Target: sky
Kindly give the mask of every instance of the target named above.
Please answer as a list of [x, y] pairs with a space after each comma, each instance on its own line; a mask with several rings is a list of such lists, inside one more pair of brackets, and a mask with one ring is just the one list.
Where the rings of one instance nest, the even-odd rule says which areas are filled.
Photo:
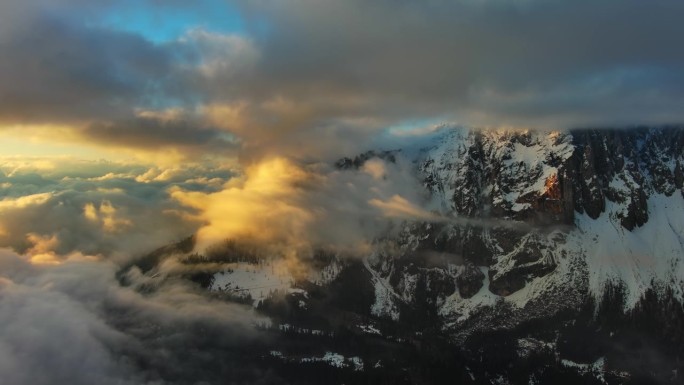
[[0, 147], [4, 155], [27, 155], [39, 152], [93, 158], [93, 147], [100, 157], [167, 161], [219, 159], [249, 163], [274, 155], [308, 160], [337, 157], [398, 128], [416, 129], [423, 122], [451, 122], [474, 127], [503, 126], [557, 128], [594, 127], [676, 123], [681, 122], [684, 81], [684, 56], [678, 48], [683, 27], [679, 21], [684, 5], [677, 1], [501, 1], [497, 0], [344, 2], [303, 0], [283, 1], [255, 1], [97, 0], [9, 0], [0, 5], [0, 137], [7, 138]]
[[[146, 330], [121, 330], [102, 304], [136, 314], [137, 320], [167, 317], [169, 330], [182, 330], [190, 322], [206, 322], [244, 334], [254, 316], [239, 307], [215, 304], [177, 282], [152, 282], [160, 291], [149, 298], [117, 284], [116, 269], [154, 249], [196, 233], [198, 252], [229, 237], [245, 237], [303, 254], [317, 244], [359, 250], [391, 219], [432, 218], [431, 208], [408, 164], [373, 160], [352, 174], [330, 166], [335, 160], [374, 149], [394, 149], [428, 136], [443, 127], [559, 129], [684, 123], [684, 22], [684, 2], [677, 0], [422, 0], [281, 0], [1, 0], [0, 5], [0, 323], [0, 375], [12, 374], [13, 383], [50, 384], [52, 374], [71, 383], [161, 383], [152, 375], [135, 372], [113, 352], [142, 343], [131, 357], [165, 351]], [[77, 339], [73, 354], [38, 363], [36, 357], [47, 356]], [[44, 345], [25, 345], [22, 338], [33, 338], [21, 325], [31, 325]], [[85, 360], [92, 370], [75, 379], [68, 375]], [[70, 316], [47, 319], [57, 302]], [[149, 278], [134, 276], [131, 281], [144, 286]], [[76, 276], [95, 290], [85, 293]], [[77, 324], [86, 326], [87, 335], [78, 332]], [[173, 310], [173, 304], [186, 304], [180, 311]]]

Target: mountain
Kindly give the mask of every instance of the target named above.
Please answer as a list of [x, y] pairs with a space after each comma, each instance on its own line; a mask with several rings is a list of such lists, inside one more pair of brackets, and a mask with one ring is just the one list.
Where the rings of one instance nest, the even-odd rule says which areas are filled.
[[234, 240], [189, 263], [216, 267], [216, 262], [232, 263], [230, 270], [208, 270], [199, 282], [224, 299], [249, 303], [273, 322], [261, 327], [276, 338], [259, 360], [291, 383], [314, 383], [333, 378], [343, 383], [681, 383], [684, 379], [684, 195], [684, 127], [609, 129], [560, 131], [448, 129], [420, 150], [377, 151], [341, 160], [335, 165], [344, 172], [354, 172], [375, 157], [391, 163], [405, 157], [421, 180], [439, 221], [405, 220], [397, 232], [377, 240], [372, 251], [360, 258], [347, 258], [325, 249], [311, 257], [311, 273], [302, 279], [273, 268], [278, 262]]
[[[437, 266], [404, 265], [393, 255], [375, 254], [369, 258], [370, 265], [391, 287], [395, 294], [384, 297], [412, 303], [417, 285], [423, 287], [448, 327], [456, 332], [469, 329], [467, 321], [474, 319], [479, 328], [484, 324], [471, 314], [502, 299], [511, 305], [516, 317], [530, 318], [577, 307], [589, 296], [599, 300], [608, 286], [620, 286], [624, 292], [624, 309], [632, 309], [649, 289], [672, 292], [681, 301], [684, 278], [684, 192], [683, 186], [684, 131], [678, 128], [638, 129], [627, 130], [590, 130], [566, 132], [452, 130], [419, 155], [417, 163], [425, 184], [444, 211], [458, 220], [443, 224], [414, 223], [407, 225], [400, 242], [407, 255], [424, 250], [443, 252], [457, 256], [458, 264], [445, 255]], [[377, 307], [377, 315], [389, 315], [391, 306]], [[442, 281], [444, 291], [430, 286]], [[457, 290], [452, 293], [448, 282], [455, 282]]]

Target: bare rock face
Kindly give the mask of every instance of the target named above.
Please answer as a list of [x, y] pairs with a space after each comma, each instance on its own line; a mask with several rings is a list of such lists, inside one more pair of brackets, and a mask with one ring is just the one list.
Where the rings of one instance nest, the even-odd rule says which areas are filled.
[[535, 233], [524, 235], [512, 252], [499, 257], [497, 263], [490, 268], [489, 273], [489, 277], [490, 283], [489, 288], [491, 292], [501, 296], [506, 296], [521, 289], [525, 286], [526, 282], [534, 278], [542, 277], [555, 269], [556, 267], [552, 253], [548, 248], [545, 243], [540, 240]]
[[674, 179], [675, 186], [677, 189], [681, 189], [684, 185], [684, 170], [682, 164], [682, 162], [678, 161], [677, 160], [673, 175]]
[[463, 268], [462, 272], [457, 276], [456, 281], [460, 296], [464, 298], [470, 298], [480, 291], [484, 284], [483, 280], [485, 277], [481, 270], [471, 263], [467, 263]]
[[490, 292], [500, 296], [507, 296], [525, 287], [525, 277], [520, 274], [511, 273], [507, 274], [501, 274], [496, 270], [490, 270], [489, 273], [490, 284], [488, 288]]
[[463, 257], [468, 261], [476, 265], [482, 266], [491, 264], [493, 260], [493, 252], [484, 241], [482, 237], [482, 229], [478, 231], [475, 229], [466, 236], [463, 244], [462, 253]]
[[396, 151], [369, 151], [359, 155], [352, 158], [345, 157], [338, 160], [335, 164], [336, 168], [343, 170], [354, 169], [358, 169], [364, 165], [366, 161], [371, 159], [376, 158], [382, 159], [392, 163], [396, 162]]
[[575, 210], [581, 213], [585, 212], [592, 218], [597, 219], [605, 210], [607, 200], [622, 206], [622, 211], [616, 214], [621, 220], [621, 225], [628, 230], [643, 226], [648, 220], [647, 198], [653, 194], [671, 195], [683, 185], [684, 179], [682, 168], [682, 151], [684, 147], [684, 129], [677, 127], [666, 127], [657, 129], [639, 128], [616, 130], [583, 130], [572, 132], [575, 149], [575, 164], [570, 166], [575, 168], [575, 191], [577, 198], [575, 202]]
[[581, 186], [581, 192], [577, 195], [581, 197], [580, 212], [586, 212], [591, 218], [596, 219], [604, 211], [605, 203], [602, 189], [598, 174], [595, 166], [596, 158], [595, 152], [591, 146], [585, 146], [582, 155], [581, 160], [579, 185]]
[[684, 196], [684, 172], [682, 164], [683, 163], [678, 160], [674, 171], [674, 181], [676, 188], [680, 190], [683, 198]]
[[647, 198], [643, 189], [639, 189], [633, 192], [633, 194], [630, 198], [626, 210], [626, 215], [621, 218], [621, 225], [628, 230], [632, 230], [636, 227], [640, 227], [648, 221], [648, 215]]
[[553, 132], [509, 131], [481, 131], [456, 130], [446, 134], [434, 148], [427, 151], [421, 161], [420, 171], [424, 176], [425, 185], [434, 194], [442, 197], [445, 208], [460, 216], [472, 218], [502, 218], [545, 223], [573, 223], [573, 193], [565, 171], [573, 154], [572, 137], [568, 134]]

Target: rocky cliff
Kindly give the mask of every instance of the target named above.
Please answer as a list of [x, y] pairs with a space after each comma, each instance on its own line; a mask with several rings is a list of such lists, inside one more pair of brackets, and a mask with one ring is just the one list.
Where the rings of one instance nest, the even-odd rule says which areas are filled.
[[[676, 127], [614, 130], [540, 131], [485, 131], [454, 129], [445, 133], [431, 146], [420, 152], [415, 161], [425, 185], [445, 216], [454, 220], [443, 223], [407, 223], [399, 241], [401, 252], [392, 254], [377, 252], [369, 258], [369, 268], [376, 272], [376, 293], [378, 297], [375, 315], [398, 317], [396, 309], [410, 309], [420, 300], [422, 312], [426, 301], [445, 323], [445, 327], [459, 332], [488, 324], [485, 309], [504, 304], [510, 308], [505, 321], [515, 323], [517, 319], [544, 316], [566, 309], [578, 308], [591, 294], [598, 298], [608, 284], [624, 285], [627, 295], [625, 308], [633, 307], [650, 287], [671, 288], [681, 297], [684, 274], [684, 191], [682, 187], [684, 155], [684, 130]], [[415, 256], [428, 251], [438, 254], [427, 261]], [[425, 293], [419, 300], [414, 293], [421, 291]]]

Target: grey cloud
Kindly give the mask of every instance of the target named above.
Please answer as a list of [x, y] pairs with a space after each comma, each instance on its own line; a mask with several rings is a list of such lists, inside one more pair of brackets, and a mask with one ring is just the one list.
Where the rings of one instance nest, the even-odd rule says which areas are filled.
[[[468, 125], [550, 126], [556, 128], [596, 125], [655, 124], [678, 122], [684, 119], [680, 106], [684, 100], [684, 55], [678, 47], [683, 28], [684, 4], [676, 1], [603, 0], [599, 1], [423, 1], [239, 1], [234, 2], [243, 15], [245, 30], [238, 35], [226, 35], [195, 29], [177, 41], [158, 46], [134, 34], [98, 28], [83, 20], [115, 5], [107, 1], [86, 5], [80, 1], [66, 1], [62, 12], [42, 1], [3, 3], [0, 52], [5, 59], [0, 65], [0, 118], [9, 123], [82, 121], [78, 135], [98, 143], [149, 149], [161, 144], [195, 155], [241, 146], [243, 159], [279, 154], [302, 158], [334, 158], [347, 153], [398, 122], [440, 118]], [[239, 110], [239, 119], [207, 122], [201, 107], [228, 105]], [[163, 121], [136, 116], [138, 109], [161, 110], [172, 105], [186, 112], [179, 120]], [[238, 140], [225, 135], [224, 130], [235, 134]]]
[[[443, 117], [467, 124], [552, 126], [558, 128], [602, 124], [665, 123], [684, 119], [678, 106], [684, 101], [684, 54], [677, 48], [684, 29], [680, 20], [684, 13], [684, 5], [674, 1], [622, 1], [574, 2], [431, 1], [427, 2], [353, 1], [242, 2], [262, 57], [246, 78], [241, 96], [260, 101], [279, 95], [313, 107], [318, 113], [299, 127], [314, 133], [340, 117], [378, 118], [386, 125], [406, 119]], [[368, 138], [352, 135], [351, 141]]]
[[[217, 382], [212, 376], [223, 375], [222, 381], [235, 380], [250, 368], [246, 364], [232, 372], [225, 371], [241, 345], [258, 343], [258, 335], [251, 324], [257, 320], [248, 308], [208, 299], [186, 284], [176, 281], [154, 282], [154, 290], [144, 295], [128, 287], [122, 287], [116, 277], [117, 266], [104, 262], [68, 262], [58, 266], [34, 266], [25, 262], [22, 257], [6, 250], [0, 250], [0, 320], [4, 324], [0, 334], [0, 373], [4, 382], [18, 385], [67, 383], [72, 384], [190, 384], [206, 380]], [[204, 350], [214, 355], [209, 361], [200, 353]]]
[[158, 87], [168, 73], [171, 63], [171, 55], [136, 35], [94, 28], [89, 28], [55, 17], [43, 16], [0, 36], [0, 50], [4, 59], [0, 64], [0, 100], [1, 104], [0, 119], [6, 122], [27, 122], [70, 123], [93, 119], [104, 119], [129, 114], [133, 107], [150, 103]]
[[191, 110], [198, 95], [191, 89], [180, 89], [177, 84], [178, 69], [194, 65], [199, 59], [190, 45], [176, 44], [155, 44], [136, 34], [98, 26], [97, 19], [113, 4], [108, 1], [95, 2], [65, 1], [58, 6], [42, 1], [9, 1], [0, 6], [0, 55], [3, 59], [0, 63], [0, 122], [10, 126], [28, 124], [68, 125], [73, 134], [70, 140], [85, 140], [105, 145], [111, 145], [151, 150], [161, 145], [182, 150], [183, 155], [192, 155], [198, 145], [210, 151], [231, 149], [232, 145], [228, 135], [191, 118], [165, 119], [137, 116], [140, 110], [164, 109], [170, 105], [182, 105]]
[[[468, 125], [527, 125], [560, 128], [594, 125], [656, 124], [676, 122], [684, 118], [679, 107], [684, 99], [684, 55], [676, 47], [684, 29], [679, 21], [684, 13], [684, 6], [677, 2], [664, 0], [654, 2], [605, 0], [597, 2], [485, 1], [373, 2], [347, 1], [235, 1], [245, 17], [245, 36], [228, 36], [197, 30], [164, 48], [177, 53], [170, 74], [163, 82], [164, 96], [184, 101], [186, 108], [198, 104], [239, 106], [241, 117], [237, 122], [226, 121], [222, 128], [242, 138], [242, 158], [249, 160], [279, 153], [302, 159], [319, 158], [334, 159], [371, 140], [389, 126], [410, 120], [442, 118]], [[195, 134], [200, 141], [210, 133], [201, 129]], [[110, 125], [112, 134], [124, 125]]]
[[[118, 363], [104, 345], [105, 341], [110, 343], [115, 342], [120, 344], [125, 342], [125, 338], [109, 328], [94, 315], [83, 309], [81, 305], [60, 293], [50, 292], [11, 283], [3, 282], [3, 286], [0, 290], [0, 317], [5, 326], [1, 335], [2, 343], [0, 350], [0, 372], [3, 376], [3, 381], [14, 384], [44, 384], [65, 383], [84, 384], [95, 383], [112, 384], [119, 383], [119, 377], [128, 372], [122, 363]], [[134, 384], [133, 380], [122, 383]]]
[[188, 153], [197, 152], [212, 155], [230, 155], [232, 151], [237, 150], [237, 140], [230, 134], [211, 127], [204, 127], [201, 122], [196, 122], [180, 119], [165, 120], [157, 118], [138, 117], [130, 120], [92, 124], [80, 132], [87, 138], [100, 143], [123, 146], [129, 148], [181, 147]]

